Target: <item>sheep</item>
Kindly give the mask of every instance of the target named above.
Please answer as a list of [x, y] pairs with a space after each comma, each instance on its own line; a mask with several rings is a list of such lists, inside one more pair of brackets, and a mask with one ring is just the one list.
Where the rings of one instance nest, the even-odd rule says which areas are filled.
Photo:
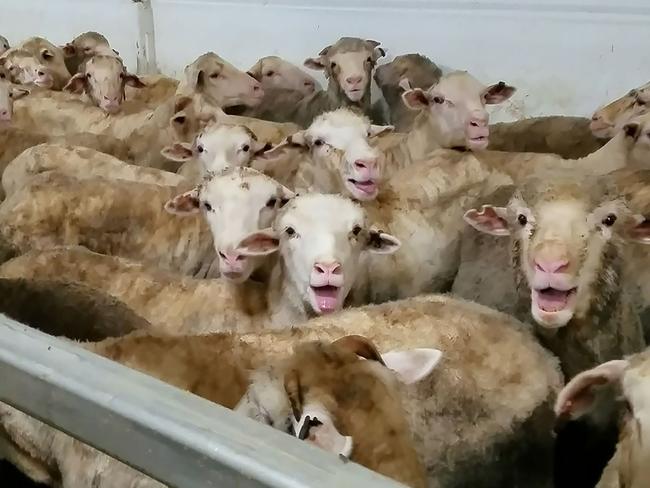
[[109, 114], [115, 114], [120, 110], [125, 98], [125, 89], [127, 85], [136, 88], [141, 88], [145, 86], [136, 75], [127, 72], [125, 67], [120, 59], [114, 56], [106, 55], [94, 55], [86, 60], [79, 70], [69, 81], [63, 89], [75, 93], [85, 93], [93, 104]]
[[591, 120], [581, 117], [550, 116], [530, 118], [513, 122], [504, 122], [490, 125], [490, 138], [489, 149], [497, 151], [541, 153], [553, 153], [565, 158], [571, 159], [584, 157], [600, 149], [607, 141], [606, 139], [598, 138], [591, 133]]
[[[580, 418], [599, 408], [598, 400], [603, 394], [622, 393], [623, 402], [618, 402], [618, 408], [615, 412], [622, 422], [622, 431], [615, 453], [606, 467], [596, 488], [639, 488], [647, 486], [650, 482], [647, 466], [650, 455], [647, 444], [644, 440], [648, 434], [647, 408], [648, 384], [647, 386], [649, 350], [622, 359], [611, 360], [579, 374], [566, 385], [559, 395], [555, 405], [555, 412], [560, 420]], [[603, 391], [603, 386], [610, 388]]]
[[[11, 122], [13, 114], [14, 101], [29, 94], [29, 90], [16, 85], [14, 85], [5, 79], [0, 79], [0, 122], [4, 125]], [[4, 148], [4, 145], [0, 146]]]
[[163, 210], [165, 203], [179, 191], [174, 187], [123, 180], [110, 180], [99, 177], [81, 179], [51, 171], [31, 178], [25, 186], [14, 193], [0, 205], [0, 219], [3, 223], [2, 234], [20, 249], [45, 248], [57, 245], [82, 245], [99, 252], [130, 257], [184, 274], [201, 275], [215, 258], [210, 231], [201, 218], [178, 219]]
[[648, 105], [650, 102], [650, 82], [631, 90], [627, 94], [604, 106], [595, 111], [592, 117], [590, 128], [595, 137], [607, 139], [613, 137], [621, 128], [625, 124], [634, 117], [646, 113]]
[[[511, 158], [501, 153], [492, 153], [492, 157], [502, 154], [501, 163], [505, 162], [510, 164], [498, 166], [503, 170], [509, 171], [515, 182], [525, 182], [528, 176], [538, 173], [543, 176], [558, 171], [581, 171], [584, 176], [624, 173], [634, 169], [632, 178], [621, 185], [620, 193], [626, 193], [627, 198], [632, 198], [632, 189], [639, 188], [634, 183], [641, 174], [635, 171], [640, 168], [648, 168], [650, 160], [650, 145], [645, 134], [650, 128], [650, 115], [644, 115], [631, 122], [600, 150], [585, 158], [572, 161], [562, 160], [551, 155], [511, 154]], [[517, 307], [516, 290], [512, 273], [509, 264], [509, 251], [507, 243], [497, 236], [486, 234], [480, 235], [474, 228], [468, 227], [463, 233], [462, 239], [460, 265], [452, 287], [453, 293], [509, 313], [515, 313]], [[486, 201], [498, 206], [506, 205], [515, 188], [504, 187], [490, 197], [484, 197]], [[638, 248], [631, 262], [637, 262], [645, 256], [645, 250]], [[643, 288], [645, 280], [641, 277], [636, 280]], [[476, 155], [485, 162], [488, 154]], [[490, 263], [487, 271], [485, 263]], [[645, 213], [642, 209], [637, 213]]]
[[[383, 100], [378, 100], [373, 106], [373, 120], [377, 123], [385, 121], [393, 125], [398, 132], [408, 132], [412, 129], [417, 113], [409, 109], [402, 100], [402, 93], [412, 88], [419, 88], [425, 90], [438, 83], [442, 75], [442, 70], [428, 58], [420, 54], [404, 54], [396, 57], [389, 63], [376, 67], [374, 79], [383, 94]], [[388, 111], [387, 116], [380, 116], [380, 112]]]
[[15, 83], [23, 85], [32, 85], [46, 89], [50, 89], [54, 87], [54, 77], [50, 69], [43, 64], [38, 58], [31, 53], [23, 49], [13, 48], [0, 55], [0, 66], [9, 73], [9, 80]]
[[54, 45], [45, 39], [40, 37], [32, 37], [18, 44], [16, 48], [30, 52], [34, 56], [49, 69], [53, 77], [53, 84], [52, 89], [61, 90], [69, 80], [71, 75], [65, 64], [65, 57], [62, 49]]
[[5, 52], [10, 49], [10, 45], [9, 42], [5, 36], [0, 35], [0, 55], [1, 55]]
[[515, 314], [534, 323], [541, 341], [560, 358], [563, 370], [568, 377], [604, 361], [639, 351], [645, 344], [642, 328], [637, 314], [634, 284], [626, 270], [626, 239], [647, 244], [647, 227], [629, 208], [607, 177], [586, 178], [571, 172], [558, 172], [545, 178], [533, 177], [518, 187], [506, 207], [484, 205], [466, 212], [464, 219], [477, 230], [496, 236], [510, 236], [511, 264], [519, 300]]
[[247, 72], [254, 78], [260, 82], [264, 90], [275, 88], [294, 90], [302, 93], [306, 96], [322, 89], [316, 79], [289, 62], [277, 56], [266, 56], [258, 60]]
[[377, 41], [347, 37], [343, 37], [334, 44], [326, 47], [320, 52], [318, 57], [309, 58], [303, 63], [306, 67], [317, 70], [323, 70], [328, 80], [328, 88], [324, 91], [317, 91], [311, 95], [305, 96], [301, 91], [282, 89], [268, 89], [264, 101], [260, 105], [244, 114], [260, 117], [279, 122], [293, 122], [304, 128], [308, 127], [315, 117], [325, 112], [348, 106], [356, 107], [362, 112], [369, 115], [371, 107], [371, 96], [370, 89], [372, 72], [378, 59], [386, 54]]
[[[116, 153], [105, 145], [105, 137], [90, 134], [50, 137], [26, 133], [16, 135], [12, 136], [25, 139], [17, 139], [25, 146], [30, 146], [13, 159], [5, 157], [6, 152], [0, 156], [3, 165], [6, 159], [11, 160], [2, 173], [2, 190], [7, 197], [15, 193], [37, 174], [53, 171], [80, 179], [99, 177], [140, 182], [142, 183], [176, 187], [187, 183], [184, 177], [170, 172], [128, 164], [122, 160], [129, 159], [127, 155], [117, 158], [106, 153]], [[46, 143], [35, 145], [41, 137], [45, 140], [61, 140], [65, 143]], [[91, 148], [94, 139], [101, 143], [96, 151]], [[0, 146], [4, 132], [0, 129]], [[15, 137], [12, 142], [17, 143]]]
[[253, 166], [276, 177], [284, 184], [301, 191], [316, 191], [328, 193], [340, 193], [361, 201], [374, 199], [378, 193], [385, 166], [381, 153], [370, 145], [371, 140], [380, 135], [393, 130], [392, 126], [379, 126], [371, 124], [368, 119], [347, 108], [341, 108], [331, 112], [327, 112], [316, 117], [308, 129], [292, 134], [285, 141], [266, 152], [261, 161], [253, 161]]
[[78, 73], [84, 62], [93, 56], [99, 54], [107, 54], [111, 53], [118, 56], [120, 54], [111, 49], [109, 42], [102, 34], [92, 31], [88, 31], [77, 36], [71, 41], [65, 44], [62, 48], [64, 53], [66, 66], [69, 72], [73, 75]]
[[[397, 363], [398, 372], [389, 371], [373, 344], [361, 337], [344, 337], [333, 342], [319, 341], [302, 342], [283, 354], [267, 354], [258, 347], [244, 343], [233, 337], [212, 338], [212, 355], [218, 350], [222, 368], [217, 378], [212, 375], [215, 363], [202, 354], [205, 349], [191, 338], [170, 341], [156, 336], [132, 336], [121, 340], [86, 345], [90, 350], [161, 379], [230, 408], [236, 407], [239, 399], [246, 393], [249, 381], [256, 387], [278, 388], [273, 398], [264, 398], [265, 405], [283, 409], [275, 428], [287, 430], [291, 423], [295, 424], [295, 436], [336, 454], [343, 453], [353, 460], [415, 488], [426, 487], [426, 474], [413, 446], [413, 441], [401, 403], [399, 370], [410, 366], [421, 378], [427, 378], [440, 355], [439, 351], [429, 350], [391, 352], [386, 354], [388, 367]], [[10, 434], [13, 447], [19, 449], [29, 441], [31, 460], [57, 466], [64, 486], [71, 488], [86, 486], [90, 479], [95, 486], [164, 486], [92, 449], [2, 404], [2, 419]], [[163, 363], [153, 364], [151, 353], [162, 348], [170, 347]], [[418, 354], [430, 356], [434, 359], [418, 364]], [[182, 370], [199, 374], [178, 374]], [[350, 391], [362, 393], [350, 396]], [[16, 463], [23, 468], [22, 459]], [[358, 357], [371, 359], [362, 362]], [[336, 445], [342, 440], [342, 449]], [[32, 434], [28, 440], [25, 432]]]

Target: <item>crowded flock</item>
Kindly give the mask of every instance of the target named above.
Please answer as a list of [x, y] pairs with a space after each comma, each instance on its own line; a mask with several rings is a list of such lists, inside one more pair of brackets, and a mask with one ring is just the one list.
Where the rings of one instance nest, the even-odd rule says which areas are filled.
[[[103, 34], [89, 31], [58, 45], [40, 37], [9, 42], [0, 35], [0, 313], [185, 390], [411, 487], [452, 488], [550, 487], [647, 488], [650, 484], [650, 259], [650, 84], [633, 88], [616, 100], [604, 100], [591, 117], [551, 116], [490, 125], [489, 107], [506, 103], [517, 89], [505, 80], [480, 80], [465, 68], [444, 71], [418, 52], [388, 58], [379, 41], [343, 36], [297, 66], [277, 56], [262, 57], [246, 72], [212, 51], [190, 60], [179, 78], [131, 73]], [[6, 404], [0, 403], [0, 455], [33, 481], [61, 488], [162, 487], [161, 483]]]

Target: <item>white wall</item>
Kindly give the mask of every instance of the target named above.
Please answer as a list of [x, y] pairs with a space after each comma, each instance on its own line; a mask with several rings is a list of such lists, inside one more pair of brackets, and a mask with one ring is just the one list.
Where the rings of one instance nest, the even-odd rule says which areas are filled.
[[[468, 70], [485, 82], [506, 81], [517, 86], [519, 91], [512, 103], [502, 108], [493, 120], [554, 113], [588, 115], [599, 105], [650, 79], [650, 0], [218, 0], [152, 0], [158, 66], [165, 73], [177, 75], [192, 58], [208, 50], [213, 50], [245, 70], [262, 56], [276, 53], [298, 64], [344, 34], [380, 40], [391, 56], [408, 52], [422, 52], [443, 66]], [[0, 6], [0, 15], [16, 14], [15, 20], [0, 27], [12, 41], [37, 33], [61, 43], [82, 31], [91, 29], [103, 32], [134, 68], [138, 35], [137, 6], [128, 0], [23, 0]]]

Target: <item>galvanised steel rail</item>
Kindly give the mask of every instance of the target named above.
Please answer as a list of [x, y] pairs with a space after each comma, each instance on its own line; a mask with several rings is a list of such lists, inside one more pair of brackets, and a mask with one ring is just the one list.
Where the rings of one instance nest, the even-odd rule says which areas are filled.
[[344, 463], [336, 457], [283, 433], [148, 376], [91, 353], [71, 343], [29, 328], [0, 314], [0, 400], [86, 443], [172, 487], [183, 488], [229, 487], [326, 488], [398, 488], [402, 485], [353, 463]]

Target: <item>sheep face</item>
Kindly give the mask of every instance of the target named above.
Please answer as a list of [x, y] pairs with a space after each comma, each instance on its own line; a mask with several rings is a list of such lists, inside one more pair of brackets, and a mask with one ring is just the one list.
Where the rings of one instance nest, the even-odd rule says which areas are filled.
[[[346, 336], [330, 344], [322, 342], [307, 342], [296, 345], [293, 354], [281, 363], [268, 366], [252, 374], [250, 387], [236, 408], [238, 412], [282, 430], [289, 431], [297, 437], [336, 454], [343, 455], [365, 466], [413, 486], [423, 485], [424, 471], [412, 444], [412, 438], [400, 401], [400, 383], [412, 383], [429, 375], [441, 357], [440, 351], [427, 349], [393, 352], [381, 355], [370, 341], [360, 336]], [[406, 367], [418, 375], [407, 378], [401, 375]], [[361, 361], [359, 356], [370, 360]]]
[[236, 167], [249, 166], [252, 159], [258, 154], [267, 149], [267, 145], [260, 142], [252, 131], [244, 126], [238, 126], [210, 123], [197, 136], [193, 144], [177, 143], [170, 147], [163, 150], [162, 154], [169, 159], [179, 162], [184, 162], [195, 159], [200, 163], [202, 172], [205, 176], [208, 172], [218, 173], [229, 167]]
[[275, 88], [276, 89], [287, 89], [297, 91], [305, 95], [309, 95], [316, 91], [321, 89], [319, 83], [312, 77], [293, 64], [277, 56], [267, 56], [259, 60], [247, 73], [260, 82], [263, 89]]
[[644, 114], [648, 112], [650, 105], [650, 82], [640, 87], [632, 90], [625, 95], [606, 105], [595, 111], [590, 124], [590, 128], [594, 136], [600, 138], [608, 139], [615, 136], [618, 131], [629, 121], [636, 116]]
[[392, 92], [397, 90], [400, 94], [404, 91], [401, 85], [404, 85], [403, 80], [407, 79], [409, 84], [414, 87], [428, 88], [440, 81], [441, 71], [437, 65], [427, 58], [419, 54], [407, 54], [396, 57], [389, 63], [377, 67], [374, 78], [385, 97], [392, 98]]
[[581, 318], [588, 315], [604, 313], [620, 292], [619, 284], [623, 255], [623, 239], [628, 238], [644, 243], [649, 243], [650, 229], [643, 218], [632, 213], [623, 199], [610, 190], [605, 180], [583, 180], [565, 175], [555, 175], [546, 179], [533, 178], [514, 194], [507, 207], [484, 206], [479, 210], [470, 210], [465, 215], [465, 220], [479, 230], [496, 235], [510, 235], [512, 242], [512, 261], [518, 284], [529, 289], [532, 316], [539, 325], [546, 328], [565, 327], [574, 317]]
[[260, 103], [264, 95], [263, 90], [260, 83], [250, 75], [239, 70], [232, 65], [215, 54], [210, 52], [203, 55], [184, 69], [185, 79], [179, 87], [179, 93], [189, 92], [184, 94], [200, 93], [210, 99], [214, 105], [222, 108], [239, 105], [254, 107]]
[[560, 420], [579, 418], [597, 408], [597, 399], [603, 386], [609, 386], [622, 393], [623, 401], [619, 403], [622, 426], [616, 453], [610, 461], [598, 486], [602, 487], [617, 486], [635, 488], [650, 486], [650, 471], [646, 468], [650, 462], [650, 444], [648, 440], [650, 433], [650, 364], [648, 350], [624, 360], [609, 361], [575, 376], [560, 393], [556, 402], [555, 411]]
[[243, 240], [239, 247], [241, 254], [254, 256], [268, 254], [279, 250], [283, 268], [286, 272], [285, 280], [291, 288], [292, 299], [302, 304], [310, 312], [317, 315], [330, 313], [341, 309], [348, 294], [361, 269], [360, 260], [362, 252], [367, 251], [388, 254], [395, 252], [399, 247], [399, 241], [392, 236], [369, 228], [364, 211], [359, 205], [341, 196], [314, 193], [296, 197], [288, 203], [278, 215], [272, 229], [254, 234]]
[[306, 59], [304, 65], [312, 69], [323, 70], [330, 83], [335, 83], [339, 90], [351, 102], [360, 102], [370, 91], [370, 82], [373, 70], [378, 59], [385, 55], [385, 51], [378, 47], [380, 43], [376, 41], [344, 37], [331, 46], [327, 46], [320, 52], [318, 57]]
[[71, 75], [66, 66], [63, 50], [43, 38], [37, 37], [33, 37], [21, 43], [19, 47], [29, 52], [39, 60], [52, 74], [54, 78], [54, 83], [53, 88], [60, 89], [69, 81]]
[[260, 256], [248, 256], [239, 251], [239, 242], [252, 233], [271, 226], [278, 211], [293, 195], [291, 191], [265, 175], [249, 168], [234, 168], [218, 175], [210, 174], [200, 186], [169, 201], [165, 207], [167, 211], [179, 215], [194, 214], [202, 210], [212, 232], [215, 248], [219, 257], [219, 268], [223, 277], [236, 283], [240, 283], [246, 280], [262, 265], [264, 258]]
[[28, 85], [31, 84], [44, 88], [52, 88], [54, 85], [54, 77], [51, 71], [32, 54], [22, 49], [10, 49], [0, 59], [0, 63], [4, 68], [8, 70], [11, 81], [15, 83]]
[[[292, 135], [283, 143], [270, 151], [267, 155], [280, 150], [283, 145], [302, 146], [305, 151], [309, 151], [314, 163], [315, 168], [320, 167], [327, 168], [331, 174], [339, 176], [338, 181], [334, 181], [331, 188], [326, 188], [327, 192], [340, 192], [348, 195], [357, 200], [372, 200], [378, 195], [381, 178], [381, 152], [370, 145], [370, 139], [380, 134], [393, 130], [393, 126], [379, 126], [370, 124], [367, 118], [347, 109], [340, 109], [318, 116], [308, 129]], [[323, 183], [322, 179], [317, 183]]]
[[466, 72], [452, 72], [442, 77], [438, 83], [427, 90], [417, 88], [405, 91], [402, 95], [404, 103], [413, 110], [429, 111], [431, 119], [437, 126], [441, 144], [445, 147], [465, 147], [472, 150], [477, 149], [485, 149], [489, 142], [489, 115], [486, 109], [486, 105], [502, 103], [514, 94], [515, 88], [502, 82], [489, 86], [485, 86]]
[[29, 90], [13, 85], [8, 81], [0, 78], [0, 125], [8, 123], [11, 121], [13, 114], [13, 102], [17, 99], [29, 94]]
[[650, 112], [633, 118], [623, 126], [622, 130], [626, 138], [628, 138], [633, 145], [630, 151], [628, 158], [630, 163], [644, 168], [650, 168]]
[[80, 93], [85, 92], [94, 104], [108, 113], [118, 113], [125, 98], [125, 85], [140, 88], [144, 86], [137, 76], [127, 72], [121, 60], [114, 56], [97, 55], [90, 58], [83, 65], [80, 73], [75, 74], [64, 88], [64, 90]]
[[8, 41], [4, 36], [0, 36], [0, 55], [1, 55], [5, 52], [10, 49], [10, 46]]

